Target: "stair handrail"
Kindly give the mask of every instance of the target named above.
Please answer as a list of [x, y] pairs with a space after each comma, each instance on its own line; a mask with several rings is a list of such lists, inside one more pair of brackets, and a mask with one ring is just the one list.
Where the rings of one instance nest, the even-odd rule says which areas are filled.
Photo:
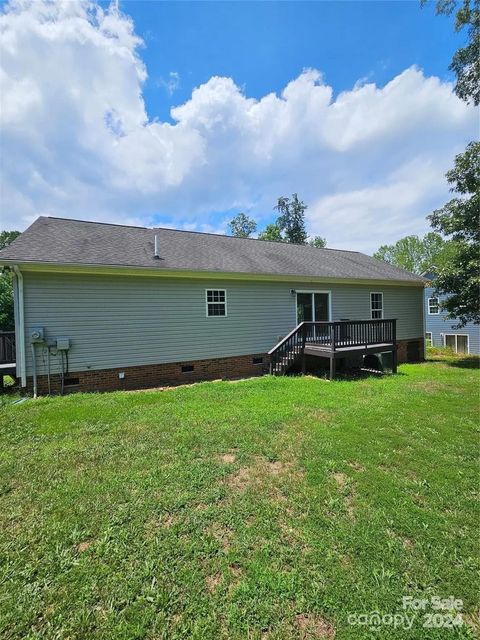
[[275, 345], [268, 353], [268, 355], [272, 355], [274, 353], [285, 343], [298, 331], [299, 331], [302, 326], [305, 325], [305, 321], [304, 321], [299, 324], [286, 336]]

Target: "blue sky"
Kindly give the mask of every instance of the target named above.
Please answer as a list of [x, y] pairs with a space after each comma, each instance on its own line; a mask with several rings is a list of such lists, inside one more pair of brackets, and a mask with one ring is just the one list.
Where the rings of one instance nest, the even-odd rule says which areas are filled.
[[[417, 64], [426, 74], [449, 80], [452, 76], [448, 69], [454, 51], [464, 39], [463, 34], [455, 34], [450, 17], [436, 16], [432, 1], [422, 8], [416, 0], [405, 1], [367, 2], [172, 2], [128, 1], [120, 3], [121, 8], [133, 18], [137, 32], [144, 39], [145, 47], [140, 53], [148, 68], [149, 77], [143, 89], [149, 116], [168, 120], [171, 106], [184, 102], [189, 98], [194, 87], [206, 82], [214, 75], [231, 77], [249, 96], [260, 98], [271, 91], [278, 92], [305, 68], [313, 67], [322, 71], [326, 82], [333, 87], [335, 94], [352, 88], [358, 80], [363, 78], [382, 86], [406, 68]], [[179, 86], [170, 95], [163, 82], [168, 82], [171, 72], [179, 74]]]
[[432, 2], [423, 8], [415, 2], [121, 2], [24, 0], [2, 4], [0, 52], [0, 142], [4, 161], [0, 163], [0, 214], [2, 227], [24, 229], [39, 215], [44, 215], [225, 233], [231, 217], [242, 210], [256, 219], [260, 230], [275, 218], [274, 205], [278, 197], [296, 192], [308, 205], [306, 218], [308, 234], [325, 236], [329, 246], [371, 252], [406, 235], [428, 232], [427, 215], [450, 197], [445, 173], [469, 141], [478, 135], [478, 113], [455, 96], [448, 64], [465, 36], [454, 32], [453, 18], [436, 16]]

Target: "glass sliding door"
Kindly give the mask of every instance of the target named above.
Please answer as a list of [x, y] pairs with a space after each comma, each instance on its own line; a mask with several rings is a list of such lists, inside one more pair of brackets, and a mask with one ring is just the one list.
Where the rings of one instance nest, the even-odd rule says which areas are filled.
[[303, 292], [297, 292], [297, 324], [306, 321], [315, 321], [317, 322], [329, 320], [329, 293]]
[[469, 349], [468, 340], [468, 336], [464, 334], [446, 334], [444, 338], [445, 346], [452, 349], [455, 353], [468, 353]]
[[450, 348], [454, 351], [456, 350], [456, 346], [455, 335], [445, 335], [445, 347]]
[[466, 335], [457, 335], [457, 353], [462, 353], [467, 354], [468, 352], [468, 336]]
[[297, 324], [306, 321], [311, 321], [314, 319], [313, 314], [313, 304], [312, 300], [313, 294], [309, 293], [297, 292]]
[[314, 308], [315, 312], [314, 315], [317, 322], [329, 320], [329, 293], [314, 293]]
[[[327, 292], [297, 292], [297, 324], [306, 321], [313, 321], [318, 322], [330, 320], [330, 294]], [[315, 327], [313, 330], [309, 331], [307, 341], [324, 342], [328, 339], [328, 326], [323, 329], [320, 327]]]

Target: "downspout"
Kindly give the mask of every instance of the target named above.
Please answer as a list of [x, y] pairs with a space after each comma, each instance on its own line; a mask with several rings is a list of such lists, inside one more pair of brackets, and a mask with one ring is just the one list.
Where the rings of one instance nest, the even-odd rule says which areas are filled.
[[26, 387], [26, 368], [25, 345], [25, 331], [24, 308], [24, 287], [23, 276], [19, 268], [15, 265], [13, 268], [17, 281], [18, 305], [17, 304], [18, 312], [18, 333], [20, 361], [21, 387]]
[[427, 358], [426, 332], [426, 298], [425, 294], [426, 286], [425, 284], [422, 290], [422, 309], [423, 331], [424, 354], [424, 360], [428, 359]]

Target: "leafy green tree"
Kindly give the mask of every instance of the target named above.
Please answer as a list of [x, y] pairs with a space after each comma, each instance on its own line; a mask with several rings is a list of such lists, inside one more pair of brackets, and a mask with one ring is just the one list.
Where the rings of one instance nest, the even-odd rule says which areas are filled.
[[238, 237], [247, 238], [251, 236], [256, 231], [257, 227], [257, 223], [250, 217], [243, 213], [239, 213], [232, 219], [228, 225], [233, 236]]
[[12, 243], [20, 234], [20, 232], [18, 231], [1, 231], [0, 234], [0, 250], [6, 247]]
[[6, 271], [0, 274], [0, 331], [14, 331], [14, 308], [13, 295], [12, 274]]
[[[10, 271], [6, 270], [0, 274], [0, 331], [10, 331], [14, 330], [14, 311], [13, 294], [12, 275]], [[0, 250], [9, 245], [14, 239], [20, 235], [20, 231], [2, 231], [0, 234]]]
[[415, 235], [407, 236], [399, 240], [394, 245], [383, 245], [374, 253], [374, 257], [416, 274], [421, 274], [430, 270], [435, 267], [437, 269], [450, 260], [455, 250], [454, 243], [445, 240], [440, 234], [433, 232], [429, 232], [422, 238]]
[[[305, 222], [305, 213], [307, 206], [303, 201], [299, 200], [298, 195], [294, 193], [291, 199], [283, 196], [278, 198], [277, 203], [273, 208], [280, 213], [276, 221], [267, 225], [265, 229], [258, 235], [258, 239], [271, 241], [313, 246], [318, 248], [322, 248], [326, 246], [326, 240], [318, 235], [308, 239]], [[232, 223], [235, 219], [230, 224], [233, 231]]]
[[276, 223], [283, 233], [286, 242], [296, 244], [305, 245], [308, 237], [305, 224], [305, 213], [307, 206], [303, 201], [299, 200], [298, 195], [294, 193], [291, 199], [287, 197], [279, 197], [277, 203], [274, 208], [280, 213]]
[[[455, 28], [457, 32], [461, 31], [466, 28], [468, 36], [467, 44], [456, 51], [448, 68], [455, 73], [456, 77], [455, 91], [459, 98], [467, 102], [471, 101], [478, 106], [480, 102], [480, 0], [436, 0], [436, 13], [440, 15], [450, 15], [455, 11]], [[428, 0], [421, 0], [421, 4], [425, 5]]]
[[456, 250], [451, 260], [436, 271], [437, 275], [435, 286], [439, 293], [450, 295], [442, 305], [449, 313], [450, 318], [458, 318], [460, 327], [471, 321], [480, 324], [480, 155], [480, 142], [470, 142], [465, 152], [456, 156], [454, 168], [445, 175], [452, 186], [450, 190], [458, 195], [428, 217], [434, 229], [450, 237], [455, 242]]
[[313, 236], [315, 237], [308, 239], [308, 244], [313, 247], [320, 248], [325, 248], [327, 243], [326, 239], [320, 236]]
[[258, 235], [258, 239], [262, 240], [266, 240], [276, 242], [284, 242], [285, 240], [279, 227], [276, 223], [271, 223], [266, 226], [265, 230]]

